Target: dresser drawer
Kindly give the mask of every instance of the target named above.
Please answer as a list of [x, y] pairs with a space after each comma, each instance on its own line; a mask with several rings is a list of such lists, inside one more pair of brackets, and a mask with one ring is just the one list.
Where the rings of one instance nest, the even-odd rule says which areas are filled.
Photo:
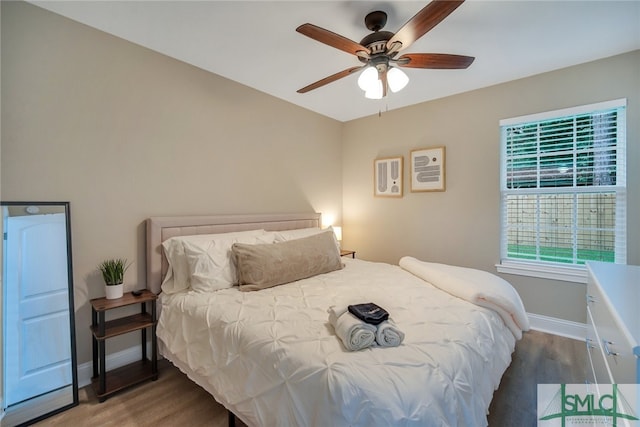
[[[622, 331], [599, 288], [590, 282], [587, 289], [588, 312], [591, 332], [597, 340], [608, 371], [609, 381], [620, 384], [637, 383], [636, 368], [637, 360], [633, 352], [633, 346], [627, 339]], [[604, 381], [597, 375], [597, 381]]]
[[601, 346], [601, 341], [596, 329], [595, 329], [589, 306], [587, 307], [588, 317], [586, 343], [588, 354], [589, 364], [587, 367], [588, 382], [593, 383], [598, 383], [609, 384], [613, 382], [604, 352]]

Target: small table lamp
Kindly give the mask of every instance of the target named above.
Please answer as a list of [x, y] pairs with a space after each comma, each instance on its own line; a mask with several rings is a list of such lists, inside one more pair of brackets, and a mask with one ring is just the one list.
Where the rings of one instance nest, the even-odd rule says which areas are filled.
[[338, 226], [332, 226], [332, 228], [336, 237], [336, 240], [340, 243], [342, 239], [342, 227]]

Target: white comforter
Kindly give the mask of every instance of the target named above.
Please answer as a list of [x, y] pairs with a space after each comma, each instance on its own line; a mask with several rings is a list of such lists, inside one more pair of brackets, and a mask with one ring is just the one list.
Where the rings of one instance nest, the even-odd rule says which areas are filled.
[[[486, 410], [504, 371], [508, 367], [515, 344], [514, 335], [495, 311], [476, 305], [445, 292], [397, 266], [345, 259], [345, 269], [256, 292], [241, 292], [234, 288], [208, 294], [191, 292], [161, 296], [162, 308], [157, 331], [162, 353], [250, 426], [486, 426]], [[401, 346], [388, 348], [374, 347], [355, 352], [346, 351], [328, 322], [327, 307], [360, 302], [373, 302], [385, 308], [406, 336]]]

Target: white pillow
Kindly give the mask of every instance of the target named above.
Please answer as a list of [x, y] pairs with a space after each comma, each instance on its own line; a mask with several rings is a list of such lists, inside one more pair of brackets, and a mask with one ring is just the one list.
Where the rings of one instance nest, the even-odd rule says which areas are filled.
[[254, 236], [266, 234], [266, 231], [262, 229], [257, 230], [253, 230], [237, 232], [183, 236], [177, 236], [166, 240], [162, 244], [169, 266], [167, 273], [161, 287], [163, 292], [167, 294], [173, 294], [184, 290], [190, 288], [189, 277], [189, 266], [185, 255], [183, 242], [206, 242], [220, 238], [226, 239], [239, 236]]
[[229, 288], [238, 283], [236, 268], [231, 249], [234, 243], [242, 243], [251, 245], [258, 244], [272, 244], [274, 240], [274, 233], [267, 233], [260, 235], [243, 235], [239, 236], [213, 239], [205, 242], [183, 242], [185, 254], [189, 268], [189, 280], [191, 289], [198, 292], [212, 292], [222, 289]]
[[280, 231], [275, 232], [275, 242], [282, 242], [311, 236], [325, 231], [320, 228], [316, 227], [312, 227], [310, 228], [296, 229]]
[[[312, 227], [310, 228], [296, 229], [280, 231], [275, 232], [275, 243], [298, 239], [315, 235], [330, 230], [333, 232], [333, 228], [329, 227], [325, 229], [323, 229], [316, 227]], [[336, 246], [340, 251], [340, 245], [335, 237], [335, 233], [332, 232]]]

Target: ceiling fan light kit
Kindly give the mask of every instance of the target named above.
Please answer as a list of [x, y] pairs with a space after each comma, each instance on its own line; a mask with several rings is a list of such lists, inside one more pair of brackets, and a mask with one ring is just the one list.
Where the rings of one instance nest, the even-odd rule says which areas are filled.
[[[365, 97], [369, 99], [381, 99], [384, 93], [383, 88], [382, 81], [380, 78], [378, 70], [374, 67], [368, 65], [358, 78], [358, 85], [365, 93]], [[408, 76], [401, 70], [395, 67], [389, 67], [387, 74], [387, 83], [390, 90], [395, 93], [400, 91], [408, 84], [409, 80]]]
[[376, 68], [372, 67], [366, 67], [360, 75], [358, 79], [358, 86], [364, 91], [366, 91], [372, 87], [378, 80], [378, 73]]
[[298, 90], [297, 93], [306, 93], [354, 73], [364, 68], [358, 79], [358, 85], [365, 93], [365, 97], [371, 99], [380, 99], [386, 96], [388, 89], [394, 92], [400, 91], [408, 84], [409, 78], [399, 67], [430, 69], [467, 69], [475, 58], [467, 56], [433, 53], [423, 53], [405, 54], [397, 58], [398, 54], [437, 25], [462, 4], [465, 0], [433, 0], [406, 23], [395, 34], [388, 31], [381, 31], [387, 20], [387, 14], [382, 11], [371, 12], [365, 18], [365, 25], [372, 33], [366, 36], [358, 43], [330, 31], [309, 23], [299, 26], [296, 31], [315, 40], [356, 56], [364, 65], [347, 69], [329, 76]]
[[368, 99], [382, 99], [383, 97], [383, 86], [381, 81], [380, 80], [376, 80], [365, 92], [365, 97]]
[[407, 85], [409, 81], [409, 77], [400, 69], [395, 67], [391, 67], [388, 71], [387, 78], [388, 85], [391, 91], [395, 93], [400, 91]]

